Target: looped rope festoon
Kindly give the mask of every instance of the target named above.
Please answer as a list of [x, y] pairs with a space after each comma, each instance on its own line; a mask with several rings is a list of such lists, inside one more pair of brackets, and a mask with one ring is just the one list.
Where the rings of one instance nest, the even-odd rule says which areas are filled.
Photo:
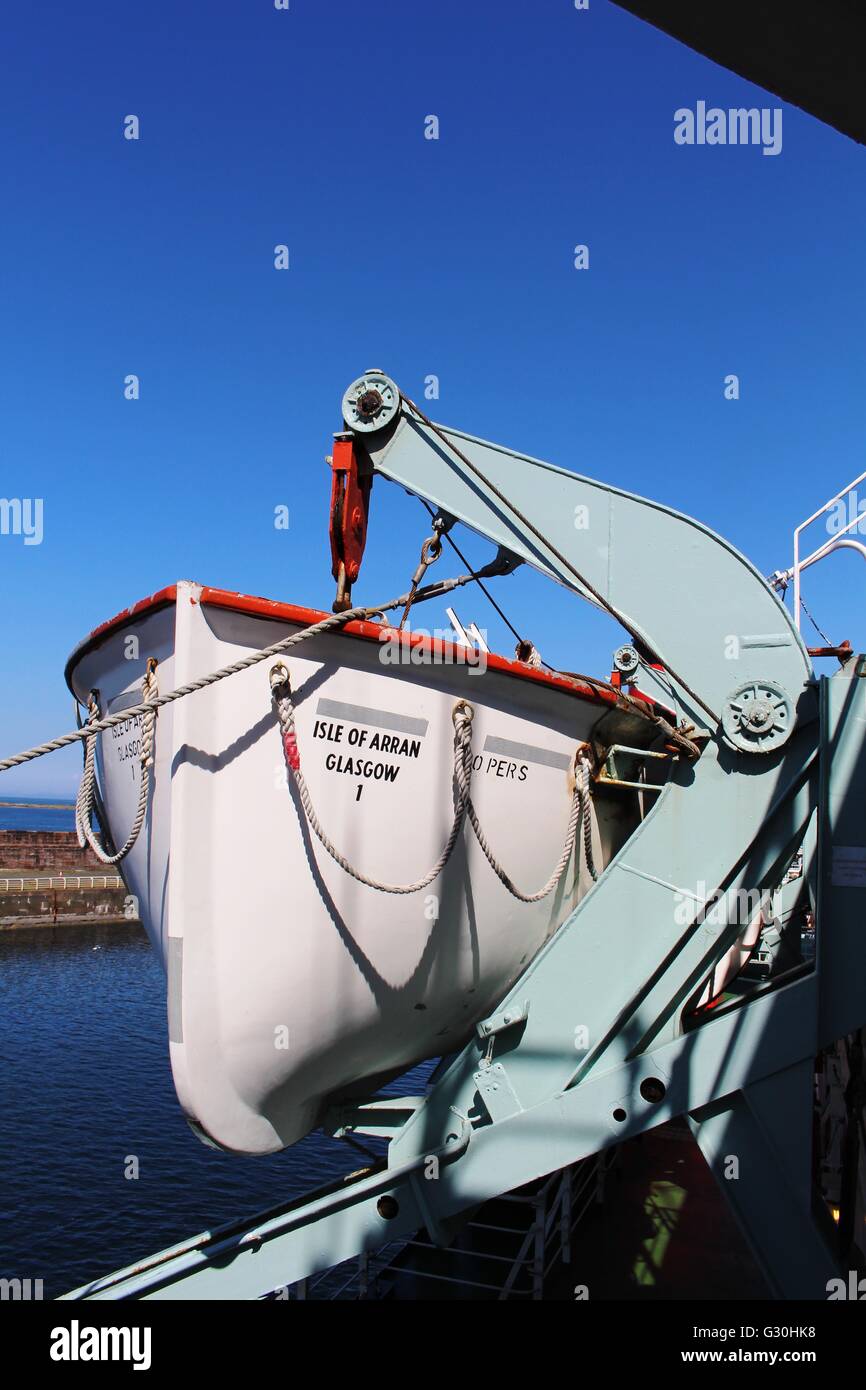
[[510, 893], [527, 904], [541, 901], [555, 888], [571, 857], [579, 821], [583, 818], [587, 865], [593, 880], [597, 879], [592, 853], [588, 765], [582, 749], [575, 758], [575, 785], [565, 842], [557, 865], [544, 886], [534, 894], [525, 894], [515, 885], [494, 856], [481, 828], [470, 794], [472, 766], [471, 732], [474, 709], [467, 700], [458, 700], [452, 712], [454, 727], [454, 754], [453, 777], [456, 789], [454, 816], [450, 833], [436, 862], [422, 878], [406, 884], [394, 885], [374, 879], [357, 869], [333, 844], [318, 818], [300, 763], [289, 672], [281, 661], [272, 667], [270, 677], [272, 696], [280, 727], [285, 758], [309, 825], [327, 852], [344, 871], [362, 884], [378, 891], [396, 894], [413, 894], [428, 886], [443, 870], [451, 855], [467, 814], [480, 846], [494, 872]]
[[539, 902], [553, 890], [565, 869], [571, 856], [578, 824], [582, 821], [585, 853], [587, 868], [593, 880], [597, 880], [598, 876], [594, 863], [592, 844], [591, 806], [589, 792], [589, 762], [582, 749], [575, 756], [575, 784], [568, 827], [562, 853], [558, 862], [546, 884], [534, 894], [525, 894], [517, 888], [495, 858], [484, 835], [471, 799], [468, 806], [469, 819], [480, 846], [493, 870], [510, 893], [519, 900], [528, 903]]
[[411, 883], [400, 885], [389, 884], [373, 879], [356, 868], [335, 847], [319, 821], [301, 767], [294, 722], [294, 713], [289, 672], [283, 663], [277, 663], [270, 671], [272, 695], [279, 722], [287, 766], [294, 780], [308, 823], [327, 852], [345, 872], [366, 886], [385, 893], [408, 894], [419, 892], [433, 881], [447, 864], [461, 830], [468, 805], [471, 774], [471, 726], [474, 713], [471, 705], [465, 700], [458, 701], [452, 713], [454, 728], [454, 757], [453, 776], [456, 787], [455, 810], [451, 830], [438, 859], [423, 877]]
[[[75, 806], [75, 826], [80, 847], [89, 845], [100, 861], [107, 865], [118, 864], [124, 859], [136, 843], [147, 813], [153, 755], [156, 707], [145, 708], [141, 716], [139, 798], [135, 817], [126, 841], [116, 853], [108, 854], [96, 837], [92, 824], [92, 819], [96, 793], [96, 772], [95, 759], [98, 733], [95, 729], [86, 735], [84, 770]], [[142, 684], [143, 701], [150, 707], [158, 696], [156, 676], [156, 662], [150, 659]], [[88, 716], [85, 728], [89, 729], [100, 722], [100, 713], [95, 691], [91, 691], [87, 703]]]

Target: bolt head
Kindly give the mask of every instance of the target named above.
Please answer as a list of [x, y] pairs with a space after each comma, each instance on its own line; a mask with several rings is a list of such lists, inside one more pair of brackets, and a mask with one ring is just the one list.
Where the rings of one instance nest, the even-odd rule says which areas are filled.
[[359, 396], [356, 404], [359, 413], [363, 419], [372, 419], [379, 411], [384, 403], [379, 391], [375, 389], [368, 389]]
[[773, 715], [772, 709], [768, 702], [764, 700], [756, 699], [751, 702], [746, 715], [747, 723], [754, 729], [761, 729], [771, 722]]

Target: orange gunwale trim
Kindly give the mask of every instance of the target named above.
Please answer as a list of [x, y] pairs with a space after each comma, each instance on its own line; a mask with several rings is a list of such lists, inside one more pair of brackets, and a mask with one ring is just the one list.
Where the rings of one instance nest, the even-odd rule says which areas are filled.
[[[202, 604], [244, 613], [257, 617], [307, 627], [330, 615], [322, 611], [202, 585], [198, 601]], [[177, 584], [163, 588], [99, 625], [75, 647], [66, 664], [64, 678], [72, 690], [72, 676], [78, 663], [86, 654], [133, 620], [177, 602]], [[569, 677], [536, 669], [489, 652], [486, 658], [487, 668], [517, 678], [557, 689], [576, 697], [602, 704], [615, 704], [618, 696], [602, 687], [597, 688]], [[422, 647], [441, 657], [460, 650], [454, 643], [412, 632], [399, 634], [391, 625], [364, 620], [353, 620], [329, 635], [342, 635], [368, 641], [398, 640], [409, 647]]]

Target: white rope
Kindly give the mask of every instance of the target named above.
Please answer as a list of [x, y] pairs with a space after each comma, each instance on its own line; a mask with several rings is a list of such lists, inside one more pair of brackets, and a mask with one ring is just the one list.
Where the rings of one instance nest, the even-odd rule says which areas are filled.
[[583, 808], [583, 832], [585, 856], [588, 871], [594, 882], [598, 880], [598, 874], [594, 861], [592, 842], [592, 830], [590, 788], [590, 759], [585, 749], [578, 755], [576, 772]]
[[[126, 857], [138, 838], [147, 811], [156, 714], [159, 708], [214, 684], [296, 645], [308, 638], [355, 620], [362, 620], [405, 605], [407, 595], [403, 595], [387, 604], [370, 607], [360, 607], [330, 615], [282, 640], [161, 696], [156, 694], [155, 659], [149, 660], [143, 683], [144, 700], [139, 704], [100, 719], [94, 691], [88, 697], [88, 719], [79, 729], [0, 761], [1, 772], [77, 742], [85, 742], [85, 765], [76, 801], [75, 824], [80, 846], [88, 844], [103, 863], [116, 864]], [[92, 827], [93, 808], [98, 794], [95, 766], [96, 737], [100, 732], [137, 717], [142, 717], [142, 772], [136, 816], [126, 843], [115, 855], [108, 855], [97, 839]], [[443, 582], [442, 590], [470, 581], [471, 575]]]
[[[409, 595], [405, 594], [386, 604], [355, 608], [328, 616], [291, 636], [163, 695], [88, 724], [74, 731], [16, 754], [0, 761], [0, 772], [7, 770], [91, 736], [126, 720], [159, 708], [214, 684], [273, 656], [283, 653], [304, 640], [354, 620], [365, 620], [404, 606]], [[472, 580], [472, 575], [454, 577], [430, 588], [429, 596], [437, 596]], [[416, 603], [422, 595], [416, 595]]]
[[[112, 855], [108, 854], [96, 837], [92, 824], [92, 818], [96, 793], [96, 776], [95, 757], [98, 734], [93, 727], [99, 722], [99, 707], [94, 692], [90, 693], [87, 704], [88, 720], [85, 726], [85, 763], [75, 807], [75, 825], [79, 845], [83, 848], [88, 844], [100, 861], [107, 865], [118, 864], [124, 859], [136, 843], [147, 812], [153, 756], [153, 749], [156, 712], [154, 705], [157, 693], [157, 687], [154, 664], [149, 662], [142, 684], [145, 706], [142, 718], [140, 745], [140, 779], [138, 803], [135, 817], [127, 839], [122, 848]], [[125, 717], [130, 718], [130, 711], [124, 711]]]
[[520, 901], [533, 904], [548, 896], [560, 880], [572, 854], [579, 821], [583, 815], [588, 868], [594, 880], [597, 876], [592, 858], [590, 801], [588, 786], [588, 767], [585, 757], [576, 754], [575, 785], [565, 842], [555, 869], [543, 887], [534, 894], [524, 894], [513, 882], [496, 859], [483, 833], [470, 795], [472, 754], [471, 745], [472, 706], [465, 700], [458, 701], [452, 713], [455, 731], [453, 780], [456, 786], [455, 812], [450, 834], [435, 864], [421, 879], [402, 885], [389, 884], [372, 878], [355, 867], [334, 845], [320, 822], [300, 765], [289, 672], [283, 663], [277, 663], [270, 672], [272, 695], [280, 727], [287, 766], [295, 783], [309, 825], [327, 852], [346, 873], [366, 886], [381, 892], [405, 895], [419, 892], [435, 879], [447, 864], [467, 814], [480, 846], [494, 872], [510, 893]]
[[571, 856], [578, 824], [582, 819], [584, 844], [587, 868], [594, 882], [599, 877], [595, 867], [592, 848], [592, 834], [591, 803], [589, 791], [589, 762], [584, 750], [579, 750], [575, 757], [575, 784], [566, 838], [561, 856], [547, 883], [534, 894], [525, 894], [516, 887], [495, 858], [483, 833], [471, 800], [468, 809], [469, 818], [481, 848], [493, 870], [508, 890], [519, 900], [528, 903], [540, 901], [554, 889], [566, 867]]
[[[88, 844], [105, 864], [119, 863], [135, 844], [147, 812], [156, 712], [162, 707], [212, 685], [276, 655], [280, 655], [309, 638], [354, 621], [374, 618], [405, 605], [410, 596], [405, 594], [388, 603], [356, 608], [330, 615], [280, 641], [162, 695], [155, 694], [154, 662], [150, 663], [143, 684], [143, 702], [100, 719], [93, 692], [88, 701], [88, 721], [78, 729], [0, 761], [0, 773], [77, 742], [85, 741], [85, 767], [76, 803], [75, 823], [80, 845]], [[298, 757], [290, 697], [289, 743], [284, 735], [284, 747], [308, 820], [326, 850], [352, 877], [381, 891], [404, 893], [418, 892], [439, 874], [450, 856], [467, 812], [480, 845], [496, 874], [512, 894], [524, 902], [537, 902], [549, 894], [557, 883], [571, 855], [582, 805], [587, 865], [594, 880], [597, 876], [592, 857], [588, 768], [576, 782], [565, 845], [553, 875], [538, 893], [526, 895], [516, 888], [495, 859], [482, 833], [469, 793], [471, 774], [471, 707], [465, 700], [457, 703], [469, 711], [468, 717], [455, 720], [455, 752], [454, 775], [458, 790], [453, 827], [437, 863], [425, 878], [407, 886], [379, 884], [356, 871], [335, 849], [319, 823], [299, 767], [294, 767], [288, 750], [292, 743]], [[97, 796], [95, 765], [96, 736], [103, 731], [140, 716], [142, 720], [142, 773], [136, 817], [125, 845], [110, 857], [96, 839], [92, 826], [92, 815]], [[453, 578], [422, 592], [426, 598], [472, 581], [473, 574]]]
[[[91, 736], [132, 718], [143, 715], [214, 684], [273, 656], [282, 654], [298, 643], [351, 621], [374, 619], [385, 613], [405, 606], [410, 595], [405, 594], [389, 603], [356, 608], [328, 616], [293, 635], [166, 694], [93, 722], [56, 738], [0, 760], [0, 773], [77, 742], [85, 741]], [[440, 582], [415, 595], [415, 603], [427, 598], [440, 596], [454, 588], [472, 582], [475, 576], [471, 574]], [[643, 702], [620, 694], [619, 698], [628, 704], [639, 715], [664, 728], [673, 737], [681, 737], [677, 731], [668, 728], [658, 716], [650, 716]]]
[[453, 776], [456, 787], [455, 810], [450, 833], [436, 862], [422, 878], [408, 884], [396, 885], [372, 879], [353, 866], [335, 847], [319, 821], [300, 764], [294, 722], [294, 714], [288, 670], [281, 662], [272, 668], [270, 675], [272, 693], [281, 731], [287, 765], [295, 783], [308, 823], [327, 852], [345, 872], [363, 884], [378, 891], [395, 894], [411, 894], [421, 891], [439, 875], [449, 859], [462, 827], [468, 805], [471, 773], [471, 727], [474, 711], [468, 701], [460, 700], [455, 704], [452, 716], [454, 727], [454, 759]]

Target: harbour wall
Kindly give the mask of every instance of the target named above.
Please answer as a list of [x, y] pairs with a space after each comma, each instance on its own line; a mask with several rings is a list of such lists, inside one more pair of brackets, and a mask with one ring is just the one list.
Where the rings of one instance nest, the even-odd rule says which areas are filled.
[[105, 872], [105, 868], [88, 845], [83, 850], [79, 845], [75, 831], [58, 831], [0, 830], [0, 872], [9, 869], [39, 870], [44, 873], [58, 873], [73, 870]]
[[115, 867], [102, 864], [93, 850], [79, 847], [75, 831], [56, 831], [0, 830], [0, 930], [18, 927], [78, 925], [93, 922], [109, 925], [135, 921], [137, 917], [129, 915], [129, 899], [126, 887]]

